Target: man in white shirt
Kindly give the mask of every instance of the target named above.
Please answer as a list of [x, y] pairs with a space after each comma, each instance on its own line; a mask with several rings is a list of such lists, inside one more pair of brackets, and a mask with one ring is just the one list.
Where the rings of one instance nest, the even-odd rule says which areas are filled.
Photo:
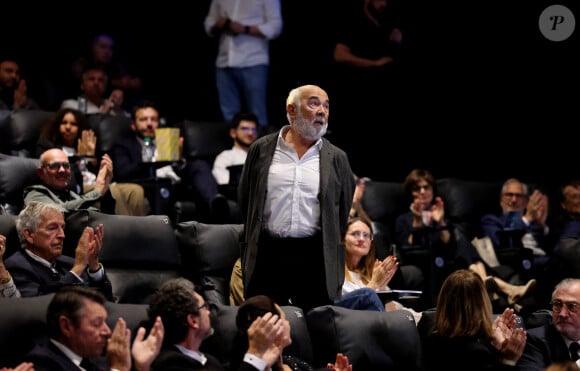
[[209, 10], [204, 22], [204, 27], [208, 35], [212, 37], [219, 37], [219, 46], [216, 62], [215, 77], [221, 111], [225, 121], [231, 121], [234, 115], [242, 110], [242, 103], [246, 101], [248, 111], [253, 112], [259, 118], [259, 124], [263, 127], [268, 126], [267, 105], [267, 95], [269, 56], [269, 41], [278, 37], [282, 29], [282, 21], [280, 0], [212, 0]]
[[245, 161], [249, 147], [257, 138], [258, 120], [257, 116], [251, 113], [238, 113], [233, 118], [231, 127], [229, 131], [229, 135], [233, 140], [233, 148], [222, 151], [215, 159], [213, 165], [212, 173], [219, 185], [230, 184], [230, 174], [228, 167], [234, 165], [243, 165]]

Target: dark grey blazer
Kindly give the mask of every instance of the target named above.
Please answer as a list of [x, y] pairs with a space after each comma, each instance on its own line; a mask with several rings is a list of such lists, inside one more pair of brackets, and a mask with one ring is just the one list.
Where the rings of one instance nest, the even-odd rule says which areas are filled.
[[[346, 153], [324, 138], [320, 154], [320, 192], [318, 196], [321, 207], [321, 221], [327, 289], [330, 301], [340, 298], [342, 284], [344, 280], [345, 252], [341, 242], [341, 238], [345, 231], [355, 186], [353, 174]], [[244, 224], [241, 249], [242, 262], [244, 270], [244, 284], [247, 288], [255, 266], [258, 239], [260, 234], [263, 220], [263, 211], [266, 199], [268, 171], [272, 161], [275, 150], [279, 131], [259, 138], [249, 149], [238, 187], [238, 200]]]
[[522, 356], [517, 364], [519, 370], [531, 371], [535, 370], [542, 371], [550, 364], [556, 362], [560, 362], [570, 360], [570, 354], [563, 338], [559, 331], [551, 324], [527, 330], [527, 339], [525, 348]]

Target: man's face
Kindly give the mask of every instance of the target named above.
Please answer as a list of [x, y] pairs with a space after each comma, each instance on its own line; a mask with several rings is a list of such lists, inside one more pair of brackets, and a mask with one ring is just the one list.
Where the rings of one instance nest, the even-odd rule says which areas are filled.
[[552, 317], [554, 325], [558, 331], [562, 333], [566, 337], [571, 340], [576, 341], [580, 340], [580, 312], [578, 311], [580, 308], [580, 284], [575, 283], [569, 286], [564, 287], [555, 291], [552, 297]]
[[504, 214], [513, 211], [523, 211], [526, 207], [528, 202], [528, 198], [524, 191], [524, 188], [522, 184], [518, 182], [513, 182], [508, 184], [503, 188], [500, 203]]
[[[211, 315], [210, 309], [206, 306], [199, 309], [199, 328], [198, 330], [202, 337], [206, 338], [210, 336], [215, 332], [211, 324], [210, 313]], [[206, 302], [201, 295], [196, 292], [195, 291], [194, 295], [201, 306]]]
[[19, 68], [18, 64], [12, 61], [5, 61], [0, 64], [0, 89], [4, 88], [9, 89], [16, 89], [20, 80]]
[[153, 138], [155, 137], [155, 129], [157, 129], [159, 125], [159, 115], [156, 109], [149, 107], [140, 109], [135, 112], [135, 119], [132, 123], [132, 127], [135, 132], [142, 138], [148, 137]]
[[316, 87], [312, 87], [304, 90], [301, 94], [300, 105], [296, 107], [296, 114], [293, 126], [297, 133], [308, 140], [315, 141], [319, 139], [326, 133], [328, 125], [329, 109], [329, 101], [328, 96], [324, 90]]
[[563, 191], [564, 199], [561, 204], [562, 208], [573, 218], [580, 218], [580, 186], [575, 186], [569, 185], [564, 187]]
[[106, 323], [107, 315], [106, 309], [100, 304], [86, 299], [85, 303], [78, 326], [71, 325], [67, 327], [67, 334], [68, 345], [74, 352], [83, 357], [96, 357], [102, 354], [107, 344], [107, 340], [111, 335], [111, 330]]
[[257, 127], [255, 122], [246, 120], [242, 120], [236, 129], [232, 129], [231, 133], [230, 133], [235, 142], [242, 147], [247, 149], [257, 138]]
[[95, 101], [102, 98], [105, 92], [106, 88], [106, 75], [103, 71], [99, 70], [94, 70], [90, 69], [83, 73], [81, 85], [81, 89], [89, 99], [95, 100]]
[[38, 174], [43, 184], [47, 187], [54, 190], [61, 191], [66, 190], [71, 178], [71, 171], [68, 157], [61, 149], [52, 149], [45, 152], [41, 158], [41, 166], [38, 170]]
[[39, 225], [36, 231], [31, 231], [25, 228], [24, 232], [28, 245], [28, 249], [37, 255], [51, 262], [54, 262], [56, 258], [62, 255], [63, 249], [63, 243], [65, 236], [64, 230], [65, 226], [64, 217], [60, 212], [50, 210], [41, 215]]
[[112, 59], [113, 53], [113, 39], [107, 36], [102, 35], [98, 38], [93, 45], [92, 49], [95, 62], [106, 64], [110, 63]]

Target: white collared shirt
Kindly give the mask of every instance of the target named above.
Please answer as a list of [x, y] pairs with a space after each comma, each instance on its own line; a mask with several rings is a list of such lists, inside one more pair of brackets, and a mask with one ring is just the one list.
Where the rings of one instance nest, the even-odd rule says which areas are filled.
[[288, 130], [288, 125], [280, 130], [273, 159], [268, 172], [267, 189], [267, 195], [264, 208], [265, 229], [274, 237], [287, 238], [300, 238], [315, 235], [320, 229], [320, 205], [318, 197], [320, 190], [320, 151], [322, 147], [322, 139], [320, 139], [306, 151], [303, 157], [299, 159], [295, 150], [284, 141], [282, 134]]

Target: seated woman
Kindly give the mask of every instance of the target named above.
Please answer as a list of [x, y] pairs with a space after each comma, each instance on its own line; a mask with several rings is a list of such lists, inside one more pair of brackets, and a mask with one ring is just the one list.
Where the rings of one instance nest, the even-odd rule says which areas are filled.
[[482, 279], [477, 273], [466, 269], [460, 269], [450, 274], [444, 282], [438, 297], [435, 313], [434, 325], [422, 340], [423, 358], [423, 364], [426, 371], [435, 370], [517, 370], [516, 363], [522, 355], [526, 341], [526, 332], [521, 328], [516, 328], [516, 319], [513, 309], [507, 308], [494, 321], [491, 302]]
[[[348, 219], [346, 232], [343, 239], [346, 254], [345, 279], [342, 288], [342, 296], [340, 300], [336, 301], [334, 305], [353, 309], [387, 311], [402, 309], [407, 309], [414, 315], [416, 323], [420, 319], [421, 314], [410, 308], [405, 307], [397, 301], [389, 301], [384, 305], [375, 291], [391, 289], [388, 285], [396, 275], [401, 284], [404, 278], [399, 270], [397, 259], [393, 256], [388, 256], [382, 261], [376, 259], [376, 254], [372, 236], [371, 225], [369, 221], [363, 218], [357, 217]], [[407, 269], [413, 270], [417, 267], [407, 266]]]
[[[286, 318], [285, 313], [280, 306], [273, 301], [270, 297], [263, 295], [257, 295], [246, 299], [244, 303], [239, 307], [236, 317], [237, 332], [235, 337], [230, 368], [234, 370], [238, 368], [248, 347], [248, 330], [252, 324], [257, 318], [269, 313], [279, 316], [283, 323], [281, 334], [277, 340], [276, 345], [279, 349], [282, 355], [278, 363], [272, 367], [272, 371], [309, 371], [318, 370], [305, 361], [297, 357], [283, 354], [283, 350], [292, 343], [290, 323]], [[340, 353], [338, 353], [334, 364], [329, 363], [326, 368], [320, 368], [320, 370], [330, 369], [337, 371], [352, 371], [352, 366], [349, 362], [347, 357]]]
[[[97, 138], [89, 126], [85, 115], [80, 111], [69, 108], [63, 108], [57, 112], [53, 118], [44, 125], [37, 143], [36, 149], [38, 157], [47, 150], [53, 148], [60, 148], [70, 157], [76, 158], [76, 162], [71, 161], [74, 175], [72, 180], [77, 184], [75, 192], [81, 194], [90, 191], [94, 186], [99, 167], [97, 158], [95, 157]], [[113, 213], [119, 215], [131, 215], [142, 216], [147, 214], [144, 191], [140, 185], [132, 183], [112, 183], [109, 188], [114, 201], [114, 210], [100, 209], [104, 212]]]

